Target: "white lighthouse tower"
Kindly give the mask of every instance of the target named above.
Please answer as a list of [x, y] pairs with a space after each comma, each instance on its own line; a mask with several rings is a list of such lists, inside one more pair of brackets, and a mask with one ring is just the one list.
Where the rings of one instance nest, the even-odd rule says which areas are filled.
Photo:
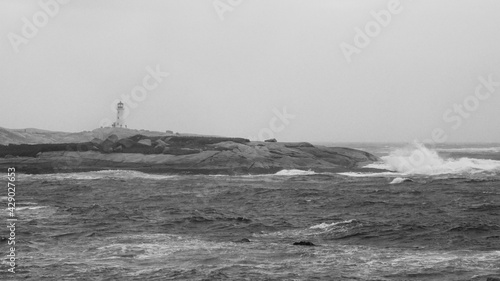
[[124, 104], [120, 101], [117, 105], [117, 118], [115, 123], [113, 123], [113, 127], [119, 127], [121, 128], [126, 127], [124, 121], [124, 116], [123, 118], [124, 112]]

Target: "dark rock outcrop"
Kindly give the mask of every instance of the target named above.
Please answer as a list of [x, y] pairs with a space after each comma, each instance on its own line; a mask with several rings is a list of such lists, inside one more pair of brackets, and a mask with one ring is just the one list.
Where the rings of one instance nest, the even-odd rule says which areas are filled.
[[96, 145], [98, 145], [103, 141], [101, 139], [97, 138], [93, 138], [90, 142]]
[[247, 243], [252, 242], [247, 238], [243, 238], [241, 239], [234, 242], [236, 243]]
[[293, 245], [306, 246], [317, 246], [313, 243], [308, 241], [301, 241], [299, 242], [294, 242]]
[[124, 138], [126, 139], [122, 139], [117, 142], [117, 144], [121, 145], [126, 148], [129, 148], [133, 146], [136, 142], [129, 138]]
[[117, 143], [119, 139], [118, 140], [118, 136], [114, 135], [112, 135], [110, 136], [100, 144], [101, 150], [104, 152], [112, 152], [116, 146]]
[[142, 139], [138, 141], [138, 143], [143, 145], [150, 146], [152, 145], [152, 143], [150, 139]]
[[379, 160], [375, 156], [362, 151], [346, 148], [337, 148], [321, 146], [314, 146], [308, 143], [251, 142], [247, 139], [237, 138], [187, 136], [152, 136], [136, 135], [120, 139], [117, 135], [111, 135], [99, 144], [96, 140], [86, 143], [18, 145], [0, 146], [0, 157], [16, 157], [7, 159], [0, 159], [0, 167], [14, 165], [21, 171], [28, 173], [46, 173], [66, 171], [85, 171], [107, 169], [128, 169], [149, 172], [193, 173], [208, 174], [249, 174], [274, 173], [284, 169], [295, 169], [336, 172], [356, 170], [363, 164]]

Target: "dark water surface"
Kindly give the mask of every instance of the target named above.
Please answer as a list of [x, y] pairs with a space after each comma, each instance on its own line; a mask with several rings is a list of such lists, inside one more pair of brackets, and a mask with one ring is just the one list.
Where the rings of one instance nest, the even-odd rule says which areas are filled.
[[[151, 175], [129, 171], [101, 171], [85, 173], [38, 175], [19, 175], [16, 195], [18, 220], [16, 231], [18, 262], [16, 275], [6, 272], [7, 261], [3, 258], [0, 280], [485, 280], [487, 276], [500, 274], [500, 178], [496, 172], [481, 173], [411, 176], [412, 182], [391, 183], [396, 176], [350, 176], [335, 174], [311, 174], [289, 171], [288, 175], [238, 176], [197, 176]], [[317, 245], [313, 247], [291, 245], [299, 241], [309, 241]], [[4, 240], [1, 245], [3, 254], [9, 252]], [[8, 233], [5, 227], [0, 233], [4, 238]], [[4, 222], [8, 212], [2, 212]], [[245, 238], [251, 242], [241, 242]]]
[[[500, 272], [500, 230], [499, 221], [500, 205], [499, 180], [494, 178], [477, 180], [463, 178], [449, 179], [421, 179], [390, 186], [386, 178], [355, 178], [338, 175], [273, 176], [241, 177], [213, 176], [179, 176], [154, 178], [134, 172], [102, 172], [81, 174], [30, 176], [19, 177], [18, 240], [19, 266], [15, 276], [35, 280], [202, 280], [467, 280]], [[317, 247], [293, 246], [293, 241], [312, 241]], [[249, 243], [233, 242], [248, 238]], [[5, 272], [0, 277], [10, 277]]]

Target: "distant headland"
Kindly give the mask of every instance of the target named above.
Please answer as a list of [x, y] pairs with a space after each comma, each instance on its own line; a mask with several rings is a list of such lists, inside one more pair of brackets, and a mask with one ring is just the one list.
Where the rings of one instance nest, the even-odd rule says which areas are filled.
[[15, 167], [19, 173], [45, 173], [90, 171], [112, 169], [134, 170], [153, 173], [220, 174], [264, 174], [275, 173], [284, 169], [297, 169], [323, 172], [367, 171], [361, 166], [379, 160], [376, 156], [366, 152], [349, 148], [337, 147], [316, 146], [306, 142], [269, 142], [251, 141], [244, 138], [194, 135], [131, 129], [120, 127], [103, 128], [75, 133], [49, 131], [37, 129], [6, 129], [0, 127], [0, 167]]

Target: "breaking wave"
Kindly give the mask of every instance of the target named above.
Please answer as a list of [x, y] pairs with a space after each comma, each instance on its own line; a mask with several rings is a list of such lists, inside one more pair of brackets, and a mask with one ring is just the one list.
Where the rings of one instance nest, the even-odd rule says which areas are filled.
[[67, 173], [48, 174], [34, 175], [24, 175], [27, 177], [37, 178], [44, 179], [56, 179], [60, 180], [67, 179], [85, 180], [106, 179], [127, 179], [138, 178], [158, 180], [164, 179], [168, 179], [178, 177], [174, 175], [165, 175], [149, 174], [136, 171], [126, 170], [102, 170], [100, 171], [87, 172]]
[[426, 148], [423, 144], [414, 143], [413, 146], [395, 150], [387, 156], [381, 157], [382, 162], [375, 163], [364, 166], [367, 168], [373, 168], [390, 170], [405, 175], [432, 175], [455, 174], [467, 174], [488, 173], [497, 174], [500, 170], [500, 161], [486, 159], [464, 158], [454, 159], [456, 158], [449, 158], [445, 159], [438, 155], [437, 151]]
[[274, 174], [274, 175], [285, 176], [289, 176], [306, 175], [312, 175], [317, 174], [313, 171], [309, 170], [307, 171], [295, 169], [289, 169], [291, 170], [284, 169], [286, 170], [282, 170]]
[[251, 236], [255, 237], [268, 238], [272, 237], [283, 238], [302, 238], [310, 236], [314, 236], [326, 234], [332, 234], [343, 233], [347, 231], [347, 230], [360, 224], [359, 220], [353, 219], [350, 220], [347, 220], [329, 223], [322, 222], [324, 223], [314, 225], [306, 228], [292, 229], [280, 230], [282, 231], [268, 232], [255, 233]]
[[411, 181], [411, 180], [407, 178], [397, 177], [398, 178], [394, 178], [390, 183], [391, 184], [397, 184], [409, 181]]
[[352, 219], [351, 220], [347, 220], [338, 222], [328, 223], [323, 223], [311, 226], [309, 229], [316, 229], [329, 230], [334, 227], [340, 226], [347, 225], [357, 222], [356, 220]]
[[[339, 173], [337, 174], [351, 177], [397, 177], [402, 175], [401, 173], [393, 172], [387, 172], [373, 173], [353, 172], [342, 172], [344, 173]], [[388, 169], [386, 168], [377, 168], [380, 169]]]

